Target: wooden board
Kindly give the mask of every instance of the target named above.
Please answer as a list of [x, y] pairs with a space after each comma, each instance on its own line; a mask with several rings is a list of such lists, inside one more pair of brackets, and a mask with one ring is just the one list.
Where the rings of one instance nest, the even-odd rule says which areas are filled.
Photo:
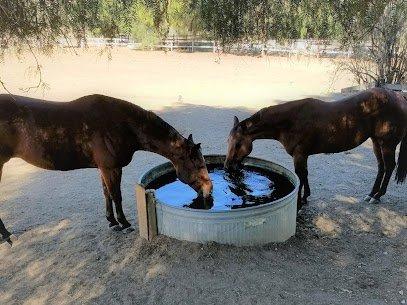
[[148, 240], [151, 241], [154, 237], [158, 235], [157, 221], [156, 214], [156, 208], [155, 203], [154, 192], [150, 190], [149, 189], [146, 193], [147, 209], [148, 229]]
[[148, 240], [149, 240], [148, 225], [148, 216], [147, 212], [146, 195], [145, 189], [141, 186], [137, 184], [136, 185], [135, 191], [136, 193], [136, 201], [138, 218], [139, 232], [140, 236]]
[[154, 193], [153, 191], [147, 191], [140, 185], [136, 184], [136, 200], [138, 217], [139, 231], [140, 236], [150, 241], [156, 236], [158, 235], [156, 212]]

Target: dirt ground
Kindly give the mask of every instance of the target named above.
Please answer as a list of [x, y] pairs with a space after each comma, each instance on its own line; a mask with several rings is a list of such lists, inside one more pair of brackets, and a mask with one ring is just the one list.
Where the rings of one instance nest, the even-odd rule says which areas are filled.
[[[70, 52], [58, 53], [51, 57], [38, 56], [42, 69], [42, 79], [49, 86], [49, 90], [30, 90], [29, 96], [60, 101], [67, 101], [87, 94], [100, 93], [135, 102], [141, 106], [150, 109], [160, 109], [164, 106], [171, 106], [179, 102], [208, 106], [260, 108], [282, 100], [288, 100], [313, 95], [324, 96], [352, 84], [350, 75], [335, 73], [336, 67], [332, 60], [300, 57], [268, 57], [264, 58], [244, 56], [225, 55], [219, 56], [212, 53], [174, 53], [133, 51], [125, 48], [111, 50], [111, 60], [108, 60], [108, 54], [92, 49], [85, 52], [79, 50], [78, 56]], [[1, 77], [11, 92], [24, 94], [18, 89], [37, 85], [38, 78], [35, 71], [35, 62], [32, 56], [26, 55], [19, 58], [7, 55], [0, 67]]]
[[[179, 241], [162, 236], [149, 243], [141, 239], [137, 231], [126, 235], [110, 231], [104, 218], [104, 201], [97, 171], [89, 169], [66, 172], [44, 171], [15, 158], [5, 165], [0, 191], [0, 214], [5, 223], [20, 238], [11, 249], [5, 244], [0, 245], [0, 304], [290, 304], [399, 304], [407, 301], [407, 184], [397, 185], [392, 181], [381, 205], [369, 205], [360, 200], [370, 191], [376, 172], [376, 161], [369, 141], [349, 152], [311, 157], [309, 164], [312, 193], [309, 204], [299, 216], [296, 235], [286, 242], [258, 247], [238, 247], [213, 244], [203, 245]], [[225, 141], [235, 114], [240, 118], [248, 117], [256, 108], [284, 100], [308, 95], [321, 96], [328, 100], [338, 96], [330, 94], [351, 83], [349, 77], [331, 82], [334, 66], [329, 60], [271, 58], [267, 61], [263, 58], [224, 56], [219, 60], [212, 54], [171, 54], [115, 50], [111, 63], [84, 53], [77, 57], [67, 54], [43, 60], [44, 78], [50, 85], [50, 90], [45, 92], [46, 99], [68, 100], [93, 91], [136, 101], [143, 106], [157, 111], [162, 117], [186, 135], [192, 132], [196, 141], [202, 143], [203, 153], [226, 153]], [[131, 222], [137, 227], [133, 185], [145, 171], [166, 160], [151, 153], [137, 152], [131, 164], [125, 168], [122, 186], [125, 212]], [[272, 141], [256, 141], [252, 155], [278, 162], [292, 169], [292, 162], [279, 143]], [[10, 58], [1, 67], [8, 86], [12, 91], [31, 83], [24, 74], [24, 64]], [[42, 97], [42, 92], [28, 92], [32, 96]]]

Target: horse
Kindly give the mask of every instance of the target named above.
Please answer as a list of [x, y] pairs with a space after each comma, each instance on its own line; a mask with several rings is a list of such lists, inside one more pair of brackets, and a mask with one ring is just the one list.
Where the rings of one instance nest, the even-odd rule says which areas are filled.
[[[102, 95], [90, 95], [68, 102], [54, 102], [6, 94], [0, 96], [0, 179], [4, 163], [11, 158], [18, 157], [35, 166], [48, 170], [65, 171], [86, 168], [99, 168], [105, 198], [106, 218], [111, 228], [125, 232], [133, 229], [123, 213], [122, 206], [121, 184], [122, 168], [130, 163], [135, 152], [141, 150], [152, 152], [164, 156], [172, 162], [179, 179], [190, 186], [205, 198], [210, 196], [212, 185], [200, 147], [200, 143], [195, 144], [191, 135], [186, 139], [174, 128], [154, 113], [129, 102]], [[11, 235], [0, 218], [0, 234], [3, 240], [12, 244]], [[117, 220], [114, 214], [112, 201], [114, 202]]]
[[397, 145], [401, 143], [396, 175], [396, 181], [400, 184], [404, 182], [407, 174], [407, 99], [398, 93], [381, 88], [374, 88], [335, 102], [326, 102], [312, 98], [307, 98], [264, 108], [248, 118], [240, 122], [235, 116], [234, 123], [229, 135], [227, 156], [224, 167], [232, 170], [238, 168], [244, 158], [250, 154], [252, 150], [253, 141], [257, 139], [273, 139], [279, 141], [293, 158], [295, 171], [301, 181], [298, 196], [297, 209], [300, 210], [307, 200], [311, 193], [308, 181], [308, 171], [307, 160], [310, 155], [324, 153], [328, 154], [342, 152], [355, 148], [371, 137], [373, 144], [373, 150], [377, 159], [378, 171], [376, 179], [371, 192], [363, 200], [372, 203], [379, 203], [381, 198], [386, 192], [389, 181], [396, 166], [395, 155]]

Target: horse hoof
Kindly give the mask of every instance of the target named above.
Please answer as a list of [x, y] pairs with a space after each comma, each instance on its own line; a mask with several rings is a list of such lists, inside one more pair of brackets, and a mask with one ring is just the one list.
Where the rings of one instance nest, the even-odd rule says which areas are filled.
[[371, 204], [380, 204], [381, 203], [380, 199], [370, 198], [372, 199], [368, 202]]
[[367, 195], [364, 199], [364, 201], [369, 203], [371, 201], [372, 197], [369, 195]]
[[109, 227], [111, 230], [116, 232], [121, 231], [121, 229], [120, 225], [112, 225], [114, 226], [109, 226]]
[[9, 249], [13, 247], [13, 243], [11, 241], [3, 239], [4, 238], [0, 238], [0, 248], [4, 247]]
[[7, 238], [0, 237], [0, 244], [6, 243], [10, 246], [12, 246], [14, 242], [16, 242], [18, 239], [19, 238], [15, 235], [13, 234], [11, 235]]
[[130, 227], [124, 228], [120, 231], [124, 234], [127, 234], [132, 232], [136, 230], [134, 228], [130, 226]]

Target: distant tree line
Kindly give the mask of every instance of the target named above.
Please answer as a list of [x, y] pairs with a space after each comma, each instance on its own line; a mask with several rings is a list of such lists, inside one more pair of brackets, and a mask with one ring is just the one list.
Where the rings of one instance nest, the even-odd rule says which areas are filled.
[[[127, 35], [147, 46], [155, 44], [173, 32], [182, 35], [189, 34], [214, 39], [224, 46], [238, 42], [252, 42], [265, 43], [270, 39], [284, 40], [289, 39], [308, 38], [336, 40], [342, 43], [343, 47], [361, 50], [361, 46], [369, 43], [373, 45], [367, 54], [360, 52], [358, 60], [363, 59], [363, 65], [373, 62], [376, 66], [377, 73], [359, 73], [358, 79], [364, 82], [370, 80], [378, 83], [398, 81], [404, 77], [407, 68], [406, 31], [407, 1], [403, 0], [0, 0], [0, 41], [3, 51], [8, 47], [14, 47], [13, 50], [32, 48], [46, 52], [51, 51], [59, 39], [83, 41], [88, 36], [116, 37], [120, 35]], [[360, 71], [362, 66], [353, 65], [346, 68]]]
[[389, 1], [379, 0], [64, 0], [0, 0], [0, 36], [4, 44], [24, 45], [27, 40], [38, 40], [44, 47], [54, 43], [56, 38], [73, 36], [79, 38], [90, 34], [107, 37], [113, 37], [119, 35], [128, 35], [137, 40], [147, 43], [156, 39], [161, 39], [171, 32], [175, 32], [181, 35], [188, 34], [203, 36], [217, 40], [224, 44], [247, 40], [254, 41], [265, 41], [269, 39], [295, 39], [300, 38], [341, 39], [345, 36], [354, 36], [358, 34], [353, 32], [377, 22]]

